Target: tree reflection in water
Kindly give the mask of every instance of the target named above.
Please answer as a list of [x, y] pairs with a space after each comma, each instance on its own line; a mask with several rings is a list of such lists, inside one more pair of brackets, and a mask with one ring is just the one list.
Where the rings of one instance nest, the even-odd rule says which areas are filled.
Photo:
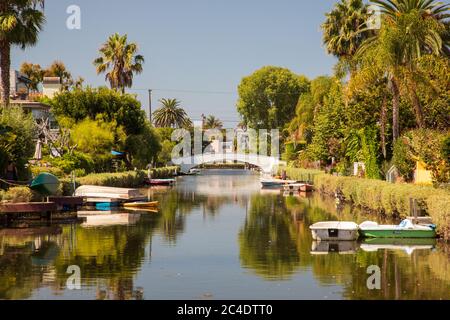
[[[448, 245], [438, 242], [435, 250], [416, 250], [409, 254], [404, 251], [400, 245], [398, 250], [383, 249], [373, 252], [367, 252], [360, 250], [353, 254], [332, 253], [319, 255], [311, 254], [312, 236], [308, 226], [318, 221], [335, 220], [347, 220], [360, 222], [375, 217], [350, 207], [335, 208], [332, 200], [315, 195], [311, 197], [289, 197], [284, 201], [278, 196], [263, 197], [259, 196], [252, 197], [247, 219], [239, 234], [241, 264], [267, 280], [290, 280], [297, 270], [311, 270], [314, 276], [324, 286], [342, 286], [342, 297], [350, 299], [450, 299], [450, 250]], [[378, 266], [382, 269], [381, 282], [381, 290], [368, 290], [367, 285], [367, 268], [372, 265]], [[355, 243], [356, 248], [360, 245]]]
[[[203, 231], [199, 229], [187, 229], [187, 220], [196, 218], [191, 213], [201, 213], [200, 219], [209, 219], [220, 226], [222, 219], [217, 219], [228, 207], [239, 211], [228, 219], [239, 219], [235, 233], [220, 227], [221, 237], [232, 242], [238, 241], [238, 251], [223, 252], [224, 257], [239, 256], [240, 266], [254, 273], [246, 276], [265, 281], [290, 281], [300, 288], [303, 284], [294, 276], [302, 273], [320, 286], [335, 288], [344, 299], [450, 299], [450, 250], [447, 244], [437, 243], [434, 250], [417, 250], [409, 254], [401, 250], [382, 249], [372, 252], [367, 252], [359, 248], [360, 244], [355, 243], [355, 254], [332, 253], [320, 255], [311, 254], [312, 242], [309, 226], [316, 222], [326, 220], [347, 220], [359, 222], [374, 218], [357, 209], [344, 206], [337, 209], [333, 199], [323, 198], [316, 194], [311, 197], [285, 197], [280, 193], [260, 193], [258, 177], [242, 176], [225, 177], [220, 176], [188, 178], [176, 188], [163, 191], [150, 191], [152, 199], [159, 200], [161, 208], [159, 214], [143, 214], [136, 224], [89, 228], [78, 225], [61, 226], [54, 229], [18, 230], [0, 229], [0, 299], [24, 299], [32, 297], [39, 289], [49, 288], [54, 296], [71, 296], [66, 287], [67, 266], [78, 265], [82, 271], [82, 289], [94, 293], [92, 298], [103, 299], [135, 299], [152, 298], [153, 286], [138, 288], [135, 281], [143, 268], [152, 268], [143, 262], [151, 262], [152, 239], [175, 247], [179, 245], [180, 234]], [[368, 290], [366, 284], [368, 276], [367, 267], [371, 265], [378, 265], [382, 271], [381, 290]], [[209, 275], [204, 275], [206, 282]]]

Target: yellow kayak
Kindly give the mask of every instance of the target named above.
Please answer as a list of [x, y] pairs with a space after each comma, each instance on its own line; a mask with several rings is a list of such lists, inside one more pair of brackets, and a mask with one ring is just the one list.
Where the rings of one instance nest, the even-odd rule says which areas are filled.
[[142, 209], [149, 208], [154, 208], [158, 207], [159, 203], [158, 201], [153, 201], [155, 202], [140, 202], [124, 203], [123, 206], [125, 208], [138, 208]]

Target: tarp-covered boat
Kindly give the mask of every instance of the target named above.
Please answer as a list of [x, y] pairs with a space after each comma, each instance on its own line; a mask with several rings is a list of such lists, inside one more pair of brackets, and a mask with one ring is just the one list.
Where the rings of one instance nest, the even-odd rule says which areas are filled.
[[55, 176], [49, 173], [41, 173], [33, 180], [29, 188], [43, 195], [47, 196], [56, 194], [58, 190], [60, 184], [59, 179]]

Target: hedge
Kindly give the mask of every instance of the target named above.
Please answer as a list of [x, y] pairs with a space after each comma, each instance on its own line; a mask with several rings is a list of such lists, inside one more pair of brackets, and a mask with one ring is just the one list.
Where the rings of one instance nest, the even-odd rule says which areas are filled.
[[[147, 171], [143, 170], [133, 171], [117, 173], [109, 173], [91, 174], [84, 177], [76, 178], [76, 187], [83, 185], [88, 185], [105, 186], [123, 188], [137, 188], [143, 186], [145, 178], [147, 177]], [[164, 168], [158, 168], [152, 169], [152, 178], [165, 178], [172, 177], [178, 174], [180, 168], [176, 167], [166, 167]], [[73, 192], [73, 183], [71, 179], [67, 178], [61, 180], [61, 188], [60, 193], [64, 195], [71, 195]]]
[[384, 215], [396, 218], [403, 218], [411, 215], [410, 204], [410, 198], [417, 199], [422, 209], [432, 218], [438, 229], [438, 233], [446, 240], [450, 240], [450, 191], [443, 189], [437, 189], [430, 186], [421, 186], [409, 184], [392, 184], [384, 181], [378, 180], [363, 179], [354, 177], [343, 177], [330, 175], [313, 170], [309, 170], [293, 168], [286, 168], [287, 173], [289, 178], [296, 180], [301, 176], [308, 172], [314, 176], [313, 180], [315, 187], [319, 192], [334, 196], [337, 192], [346, 201], [350, 201], [353, 205]]

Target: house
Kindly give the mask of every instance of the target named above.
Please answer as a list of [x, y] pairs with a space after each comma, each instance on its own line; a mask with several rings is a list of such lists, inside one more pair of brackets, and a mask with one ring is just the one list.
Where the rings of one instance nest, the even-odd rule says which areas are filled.
[[59, 92], [62, 90], [62, 86], [61, 79], [58, 77], [44, 77], [43, 80], [43, 90], [42, 95], [51, 99], [52, 98]]
[[17, 71], [11, 69], [10, 74], [10, 95], [11, 99], [27, 99], [29, 94], [29, 86], [31, 82], [31, 80], [24, 75]]
[[60, 78], [56, 77], [46, 77], [43, 82], [42, 89], [42, 93], [32, 93], [29, 88], [31, 81], [28, 77], [18, 71], [12, 70], [10, 72], [10, 104], [22, 107], [25, 112], [32, 114], [34, 119], [39, 122], [44, 121], [50, 118], [50, 123], [54, 124], [53, 118], [50, 112], [51, 107], [44, 103], [37, 101], [44, 96], [51, 98], [62, 89]]

